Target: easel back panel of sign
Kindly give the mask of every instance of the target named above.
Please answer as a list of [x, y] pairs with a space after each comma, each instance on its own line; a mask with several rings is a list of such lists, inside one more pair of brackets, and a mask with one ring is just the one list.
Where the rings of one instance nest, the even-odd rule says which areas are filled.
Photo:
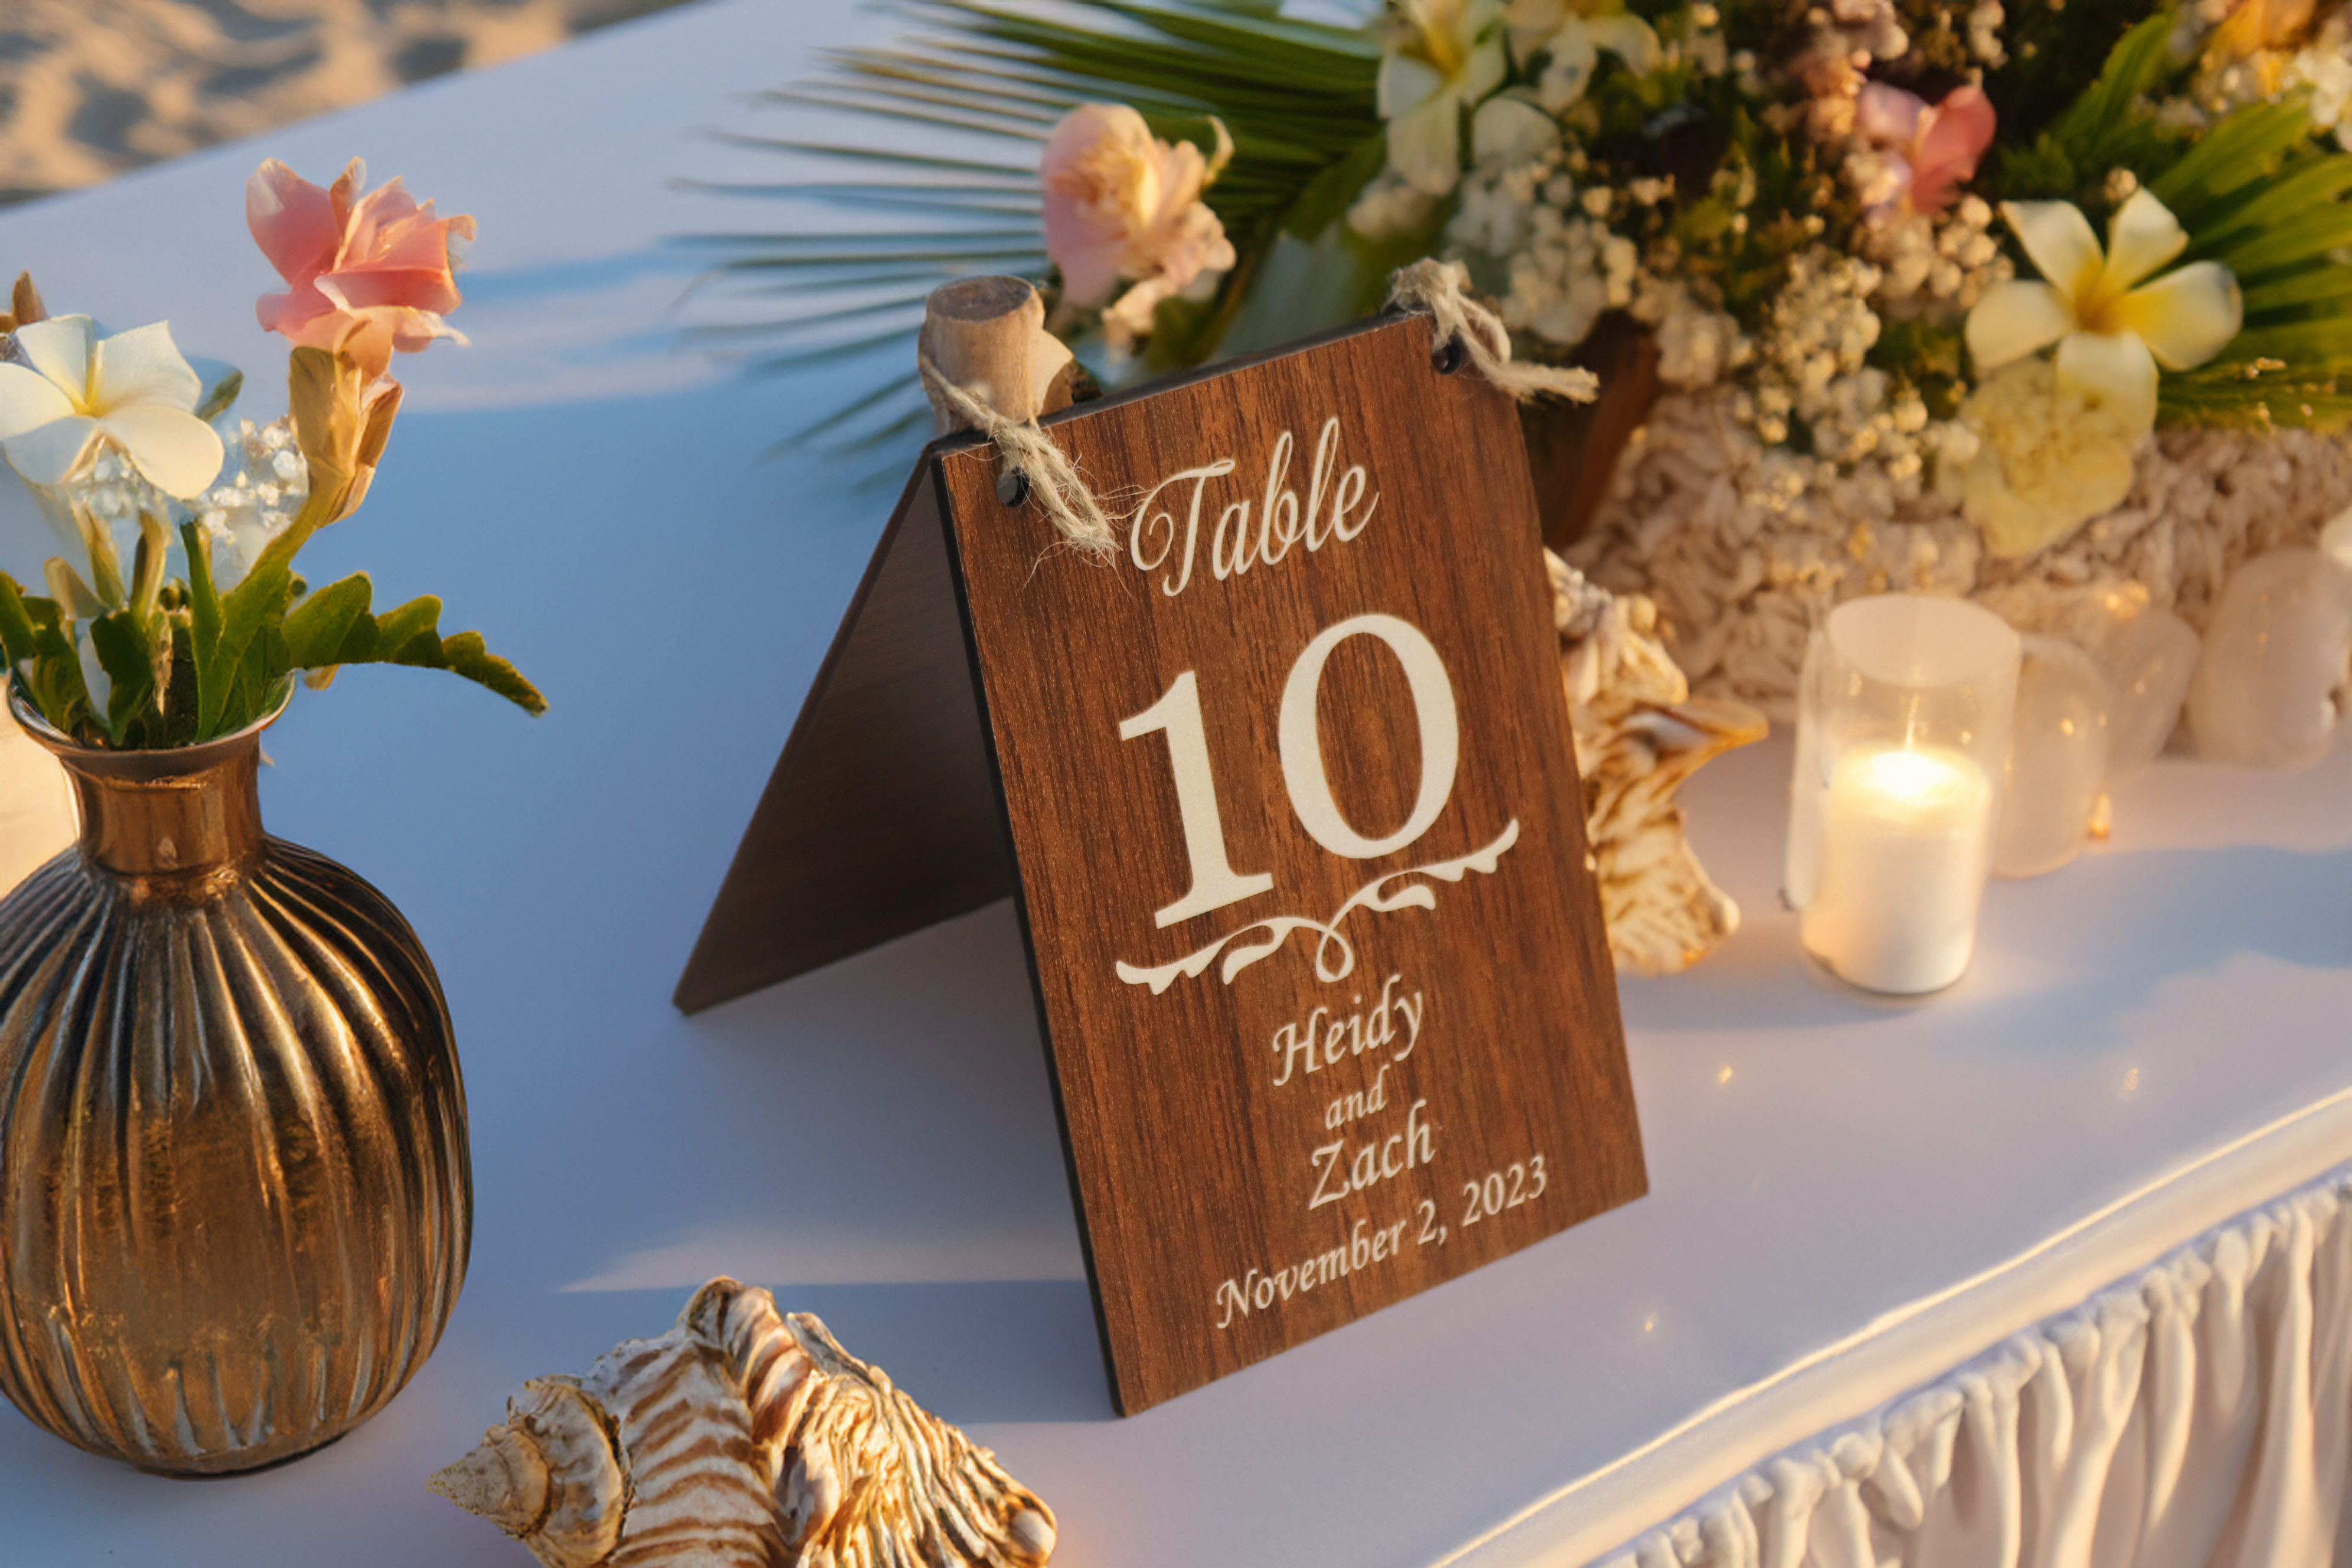
[[1017, 866], [1020, 894], [1118, 1405], [1138, 1411], [1514, 1250], [1646, 1190], [1612, 979], [1586, 849], [1531, 489], [1513, 406], [1472, 373], [1439, 374], [1424, 321], [1411, 317], [1144, 395], [1080, 408], [1048, 424], [1120, 519], [1119, 555], [1108, 564], [1055, 544], [1038, 510], [999, 501], [993, 453], [973, 448], [937, 458]]
[[674, 994], [677, 1006], [690, 1013], [808, 971], [1006, 896], [1012, 879], [940, 521], [936, 481], [928, 463], [919, 466], [881, 538], [774, 769]]

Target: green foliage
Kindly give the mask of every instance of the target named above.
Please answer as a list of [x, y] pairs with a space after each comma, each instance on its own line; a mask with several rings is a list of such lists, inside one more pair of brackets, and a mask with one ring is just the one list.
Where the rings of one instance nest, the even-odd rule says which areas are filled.
[[1073, 0], [1056, 15], [1033, 15], [973, 0], [919, 0], [897, 7], [916, 36], [901, 48], [845, 50], [830, 57], [825, 76], [768, 94], [772, 101], [949, 132], [964, 156], [950, 158], [840, 141], [735, 139], [746, 144], [819, 155], [843, 171], [838, 181], [706, 187], [748, 195], [814, 197], [892, 216], [889, 227], [699, 236], [696, 241], [723, 253], [713, 272], [785, 294], [789, 312], [757, 327], [721, 330], [766, 370], [864, 360], [876, 380], [794, 438], [859, 448], [897, 441], [928, 421], [929, 408], [908, 372], [924, 299], [938, 284], [978, 272], [1014, 272], [1051, 283], [1034, 172], [1042, 142], [1067, 110], [1085, 101], [1120, 101], [1139, 110], [1156, 135], [1214, 150], [1213, 115], [1233, 137], [1234, 158], [1206, 196], [1244, 260], [1208, 307], [1171, 305], [1156, 358], [1219, 342], [1239, 305], [1253, 267], [1282, 234], [1312, 242], [1330, 228], [1381, 161], [1385, 144], [1372, 94], [1380, 47], [1366, 33], [1283, 18], [1256, 0]]
[[291, 666], [319, 671], [359, 664], [390, 664], [446, 670], [470, 679], [536, 715], [545, 711], [544, 698], [509, 662], [488, 652], [479, 633], [467, 631], [443, 637], [437, 629], [442, 601], [427, 595], [377, 616], [370, 615], [372, 585], [365, 574], [356, 574], [309, 595], [286, 616], [282, 633]]
[[[2187, 372], [2167, 372], [2159, 380], [2159, 416], [2168, 421], [2253, 427], [2304, 426], [2339, 429], [2351, 420], [2352, 367], [2352, 271], [2335, 258], [2352, 240], [2352, 155], [2315, 143], [2305, 98], [2239, 108], [2199, 135], [2161, 123], [2147, 105], [2148, 95], [2175, 86], [2187, 67], [2168, 53], [2174, 16], [2166, 10], [2137, 23], [2109, 50], [2099, 75], [2028, 144], [2005, 152], [1990, 193], [2000, 198], [2073, 201], [2098, 222], [2113, 212], [2112, 172], [2126, 170], [2173, 213], [2191, 239], [2181, 261], [2219, 261], [2239, 281], [2245, 305], [2244, 330], [2214, 361]], [[2014, 89], [2014, 68], [1997, 76], [1996, 102]]]
[[295, 673], [329, 672], [344, 664], [387, 663], [448, 670], [475, 681], [536, 715], [545, 710], [544, 698], [506, 660], [489, 653], [478, 633], [438, 634], [439, 599], [422, 597], [377, 617], [369, 614], [371, 586], [361, 574], [310, 593], [290, 572], [290, 550], [268, 552], [226, 596], [216, 590], [208, 547], [193, 522], [180, 531], [189, 566], [185, 582], [163, 587], [150, 614], [125, 607], [93, 616], [82, 628], [110, 689], [103, 713], [96, 710], [59, 604], [30, 595], [0, 573], [0, 649], [27, 698], [56, 729], [87, 743], [136, 750], [191, 744], [235, 732], [262, 720], [279, 705]]
[[[2034, 147], [2044, 132], [2082, 104], [2087, 93], [2112, 71], [2134, 36], [2160, 19], [2168, 37], [2172, 18], [2168, 8], [2149, 18], [2146, 0], [2068, 0], [2062, 5], [2041, 0], [2021, 0], [2007, 6], [2003, 31], [2008, 64], [1988, 74], [1984, 86], [1996, 109], [2003, 143], [2017, 147]], [[2092, 62], [2105, 62], [2101, 69], [2093, 71]]]
[[[1054, 302], [1034, 172], [1039, 144], [1066, 111], [1084, 100], [1130, 103], [1160, 136], [1215, 146], [1214, 119], [1231, 132], [1235, 155], [1209, 195], [1240, 257], [1212, 299], [1163, 303], [1141, 369], [1157, 371], [1265, 346], [1376, 309], [1388, 269], [1438, 245], [1452, 207], [1440, 203], [1422, 230], [1374, 246], [1346, 228], [1344, 214], [1386, 160], [1385, 136], [1373, 102], [1380, 48], [1375, 33], [1286, 20], [1273, 0], [1075, 0], [1037, 14], [1000, 0], [913, 0], [898, 7], [915, 37], [903, 47], [835, 55], [824, 78], [771, 95], [781, 101], [955, 138], [953, 158], [856, 139], [767, 143], [833, 160], [841, 180], [735, 188], [743, 194], [818, 197], [887, 218], [868, 227], [702, 237], [724, 252], [716, 271], [784, 294], [788, 314], [740, 334], [769, 367], [861, 363], [873, 379], [798, 437], [855, 447], [898, 441], [926, 423], [929, 410], [907, 370], [925, 295], [940, 281], [984, 269], [1039, 279]], [[2161, 377], [2161, 413], [2168, 421], [2336, 427], [2352, 421], [2352, 270], [2335, 259], [2352, 244], [2352, 155], [2316, 145], [2302, 100], [2240, 109], [2200, 134], [2154, 104], [2183, 93], [2196, 62], [2173, 52], [2179, 14], [2139, 0], [2069, 0], [2067, 5], [2011, 5], [2003, 31], [2008, 62], [1981, 74], [1999, 117], [2000, 145], [1971, 186], [1989, 200], [2069, 200], [2101, 226], [2136, 180], [2167, 203], [2192, 237], [2185, 260], [2221, 261], [2244, 289], [2245, 329], [2213, 364]], [[1851, 233], [1861, 216], [1834, 147], [1805, 131], [1795, 81], [1756, 94], [1737, 72], [1711, 76], [1673, 52], [1660, 69], [1636, 75], [1607, 56], [1565, 119], [1577, 187], [1615, 193], [1611, 226], [1752, 332], [1765, 328], [1795, 256]], [[1889, 319], [1869, 358], [1948, 416], [1968, 387], [1959, 321]], [[1934, 99], [1976, 68], [1962, 8], [1943, 0], [1895, 0], [1912, 48], [1872, 75]], [[1744, 0], [1720, 6], [1727, 46], [1784, 63], [1812, 45], [1817, 0]], [[1690, 16], [1682, 0], [1630, 0], [1671, 44]], [[1639, 180], [1672, 181], [1666, 196], [1637, 202], [1628, 196]], [[1512, 80], [1524, 86], [1537, 62], [1516, 59]]]
[[294, 547], [279, 549], [296, 531], [278, 536], [232, 592], [221, 596], [213, 584], [208, 546], [193, 523], [181, 531], [189, 562], [189, 646], [196, 739], [233, 732], [262, 718], [278, 703], [293, 671], [327, 671], [346, 664], [387, 663], [451, 670], [538, 714], [545, 710], [544, 698], [508, 661], [488, 654], [478, 632], [444, 638], [437, 632], [440, 600], [422, 597], [378, 617], [369, 614], [373, 586], [362, 573], [308, 593], [290, 573]]
[[2149, 183], [2150, 190], [2171, 208], [2192, 237], [2184, 261], [2214, 260], [2228, 268], [2242, 289], [2244, 329], [2216, 360], [2189, 372], [2167, 374], [2158, 384], [2162, 413], [2181, 421], [2252, 427], [2302, 426], [2335, 430], [2352, 423], [2352, 270], [2336, 258], [2352, 237], [2352, 155], [2313, 142], [2305, 101], [2296, 99], [2235, 111]]
[[2178, 159], [2188, 134], [2160, 124], [2147, 106], [2147, 98], [2182, 68], [2168, 55], [2175, 17], [2168, 8], [2137, 22], [2108, 50], [2100, 72], [2051, 123], [2030, 140], [2008, 141], [2013, 130], [1998, 92], [1993, 92], [2006, 145], [1989, 192], [1996, 199], [2071, 201], [2096, 215], [2107, 205], [2106, 182], [2111, 170], [2129, 169], [2143, 178]]
[[1898, 370], [1904, 380], [1920, 395], [1932, 417], [1949, 418], [1956, 416], [1966, 391], [1964, 340], [1961, 324], [1958, 320], [1941, 321], [1921, 318], [1890, 320], [1883, 324], [1881, 335], [1869, 356], [1873, 363]]
[[[1819, 163], [1817, 147], [1768, 132], [1742, 108], [1730, 111], [1736, 170], [1743, 170], [1754, 184], [1754, 197], [1746, 204], [1750, 222], [1724, 250], [1715, 276], [1725, 309], [1750, 331], [1759, 329], [1772, 301], [1787, 280], [1790, 260], [1814, 244], [1818, 236], [1804, 217], [1832, 205], [1838, 184]], [[1702, 261], [1696, 270], [1707, 271]]]
[[168, 626], [158, 619], [150, 630], [130, 610], [117, 610], [95, 618], [86, 631], [110, 687], [104, 721], [110, 733], [132, 744], [163, 742], [143, 733], [150, 728], [150, 710], [157, 708], [156, 694], [160, 686], [155, 633], [160, 632], [168, 639]]
[[61, 607], [54, 599], [27, 595], [14, 579], [0, 572], [0, 652], [5, 652], [12, 676], [33, 703], [54, 726], [69, 734], [78, 731], [89, 721], [88, 690], [80, 665], [65, 626]]

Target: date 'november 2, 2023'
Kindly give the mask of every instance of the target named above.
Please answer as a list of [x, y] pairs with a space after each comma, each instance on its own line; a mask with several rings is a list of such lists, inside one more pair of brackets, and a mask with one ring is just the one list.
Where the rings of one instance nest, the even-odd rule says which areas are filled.
[[[1391, 616], [1360, 616], [1313, 638], [1286, 685], [1279, 724], [1286, 792], [1307, 833], [1328, 853], [1358, 860], [1391, 853], [1422, 837], [1451, 798], [1458, 752], [1459, 720], [1451, 677], [1425, 634]], [[1427, 996], [1391, 973], [1370, 1006], [1358, 993], [1344, 1011], [1324, 1005], [1273, 1031], [1271, 1087], [1279, 1091], [1354, 1058], [1371, 1058], [1370, 1084], [1323, 1100], [1323, 1131], [1300, 1183], [1311, 1213], [1433, 1165], [1442, 1131], [1423, 1097], [1399, 1105], [1390, 1093], [1390, 1072], [1420, 1047], [1428, 1019]], [[1322, 666], [1337, 640], [1365, 634], [1388, 644], [1403, 667], [1420, 729], [1422, 778], [1409, 818], [1394, 833], [1363, 836], [1339, 811], [1321, 763], [1314, 707]], [[1454, 1225], [1475, 1226], [1541, 1197], [1549, 1183], [1540, 1152], [1462, 1183], [1463, 1212], [1449, 1223], [1435, 1198], [1421, 1197], [1407, 1217], [1381, 1224], [1356, 1217], [1336, 1243], [1297, 1260], [1252, 1268], [1214, 1286], [1218, 1329], [1402, 1256], [1406, 1247], [1444, 1246]], [[1327, 418], [1315, 443], [1305, 507], [1286, 484], [1294, 438], [1286, 430], [1271, 451], [1254, 551], [1247, 500], [1226, 505], [1212, 532], [1212, 575], [1222, 581], [1280, 561], [1297, 543], [1310, 559], [1327, 543], [1353, 542], [1376, 512], [1380, 495], [1361, 464], [1340, 466], [1341, 422]], [[1161, 929], [1272, 889], [1272, 876], [1237, 872], [1229, 862], [1202, 735], [1197, 680], [1186, 670], [1158, 704], [1121, 723], [1122, 740], [1166, 735], [1192, 875], [1186, 894], [1154, 912]], [[1147, 493], [1133, 513], [1131, 563], [1173, 598], [1190, 585], [1208, 485], [1240, 467], [1231, 458], [1174, 474]], [[1316, 929], [1318, 977], [1336, 982], [1353, 967], [1353, 949], [1328, 923], [1292, 917], [1260, 923], [1272, 938], [1228, 952], [1223, 977], [1272, 952], [1294, 928]], [[1179, 973], [1198, 973], [1217, 951], [1211, 948], [1191, 962], [1150, 972], [1125, 966], [1121, 978], [1152, 980], [1155, 994]], [[1189, 480], [1185, 523], [1154, 510], [1155, 500]], [[1336, 942], [1346, 962], [1335, 971], [1327, 960]], [[1146, 553], [1147, 524], [1156, 524], [1157, 549]], [[1411, 902], [1428, 908], [1424, 890]]]

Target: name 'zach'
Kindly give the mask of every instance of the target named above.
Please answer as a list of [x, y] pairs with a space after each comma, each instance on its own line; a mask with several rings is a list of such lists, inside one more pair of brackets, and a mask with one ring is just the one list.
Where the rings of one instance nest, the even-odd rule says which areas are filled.
[[1318, 1174], [1309, 1209], [1341, 1201], [1353, 1193], [1362, 1192], [1433, 1161], [1433, 1124], [1425, 1118], [1426, 1099], [1416, 1100], [1408, 1110], [1404, 1130], [1382, 1139], [1371, 1139], [1359, 1144], [1352, 1158], [1347, 1156], [1346, 1140], [1335, 1141], [1315, 1149], [1312, 1158]]

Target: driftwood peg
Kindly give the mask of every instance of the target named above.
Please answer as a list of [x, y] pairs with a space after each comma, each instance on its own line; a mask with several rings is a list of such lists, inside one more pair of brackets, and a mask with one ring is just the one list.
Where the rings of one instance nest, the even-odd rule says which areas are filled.
[[[1034, 286], [1015, 277], [983, 277], [945, 284], [929, 295], [919, 347], [944, 378], [975, 392], [1008, 418], [1024, 421], [1055, 412], [1070, 405], [1073, 357], [1068, 348], [1045, 330], [1044, 305]], [[964, 421], [948, 412], [934, 391], [935, 431], [941, 435], [963, 426]]]

